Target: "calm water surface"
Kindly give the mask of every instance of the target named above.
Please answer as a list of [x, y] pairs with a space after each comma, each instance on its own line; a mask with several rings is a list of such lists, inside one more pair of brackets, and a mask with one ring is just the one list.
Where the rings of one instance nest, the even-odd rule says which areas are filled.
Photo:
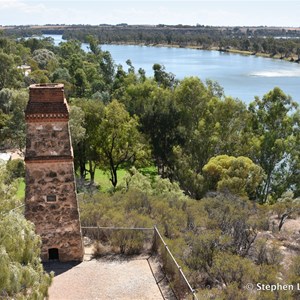
[[[180, 48], [153, 47], [126, 45], [102, 45], [102, 49], [110, 52], [116, 64], [122, 64], [125, 70], [127, 68], [126, 61], [129, 58], [136, 69], [143, 68], [146, 72], [146, 76], [153, 76], [153, 72], [152, 67], [155, 62], [164, 65], [167, 72], [173, 72], [178, 79], [190, 76], [198, 76], [201, 80], [210, 79], [218, 81], [220, 85], [224, 88], [225, 94], [242, 100], [247, 103], [251, 102], [255, 96], [261, 97], [276, 86], [278, 86], [287, 94], [300, 104], [300, 64], [293, 63], [274, 59], [251, 56], [247, 56], [236, 54], [224, 53], [217, 51], [209, 51]], [[60, 34], [56, 36], [51, 35], [55, 40], [55, 45], [62, 41]], [[88, 51], [88, 45], [83, 43], [82, 48]]]

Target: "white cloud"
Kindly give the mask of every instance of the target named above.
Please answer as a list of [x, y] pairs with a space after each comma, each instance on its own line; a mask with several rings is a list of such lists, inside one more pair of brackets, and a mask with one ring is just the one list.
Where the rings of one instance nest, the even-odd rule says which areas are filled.
[[39, 0], [0, 0], [0, 11], [1, 15], [0, 24], [4, 25], [53, 24], [96, 24], [105, 23], [114, 24], [118, 23], [139, 24], [180, 24], [227, 25], [270, 25], [299, 26], [299, 3], [295, 0], [272, 0], [272, 5], [270, 6], [270, 0], [189, 0], [185, 1], [173, 0], [133, 0], [129, 1], [121, 0], [117, 1], [89, 0]]
[[39, 3], [35, 3], [34, 5], [23, 2], [25, 1], [15, 0], [0, 0], [0, 11], [4, 9], [9, 9], [9, 10], [13, 9], [21, 11], [25, 13], [32, 13], [37, 12], [46, 8], [45, 5]]
[[1, 6], [0, 9], [13, 8], [19, 7], [22, 3], [20, 1], [16, 0], [1, 0], [0, 2]]
[[46, 19], [47, 20], [55, 19], [62, 14], [62, 11], [55, 6], [51, 8], [51, 5], [48, 7], [47, 3], [42, 3], [42, 1], [35, 1], [13, 0], [0, 0], [0, 7], [1, 17], [0, 22], [11, 25], [15, 24], [17, 25], [21, 24], [25, 25], [30, 24], [43, 24], [47, 23]]

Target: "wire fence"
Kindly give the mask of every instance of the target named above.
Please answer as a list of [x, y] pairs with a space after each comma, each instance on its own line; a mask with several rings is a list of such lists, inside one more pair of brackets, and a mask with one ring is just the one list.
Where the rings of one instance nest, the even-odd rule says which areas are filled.
[[156, 226], [154, 228], [154, 235], [153, 248], [158, 254], [161, 258], [163, 265], [163, 269], [169, 280], [172, 288], [178, 299], [189, 299], [198, 300], [195, 290], [191, 286], [183, 272], [181, 267], [178, 264], [170, 250]]
[[98, 241], [105, 245], [106, 244], [112, 245], [114, 247], [118, 247], [121, 254], [137, 254], [146, 251], [152, 254], [156, 253], [160, 259], [162, 265], [162, 269], [166, 276], [177, 299], [189, 299], [198, 300], [195, 290], [191, 286], [183, 272], [180, 266], [179, 266], [170, 250], [156, 226], [153, 228], [137, 228], [115, 227], [82, 227], [83, 236], [88, 237], [93, 240]]

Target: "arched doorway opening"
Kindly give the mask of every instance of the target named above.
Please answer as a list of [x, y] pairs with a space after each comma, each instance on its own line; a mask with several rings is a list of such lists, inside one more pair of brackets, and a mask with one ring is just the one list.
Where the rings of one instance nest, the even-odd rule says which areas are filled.
[[57, 248], [51, 248], [49, 249], [48, 250], [48, 254], [49, 260], [59, 260], [59, 252]]

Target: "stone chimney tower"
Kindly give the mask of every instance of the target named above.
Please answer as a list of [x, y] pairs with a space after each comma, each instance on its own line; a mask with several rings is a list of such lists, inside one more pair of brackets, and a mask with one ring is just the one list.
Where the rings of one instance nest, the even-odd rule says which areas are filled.
[[76, 192], [73, 159], [73, 153], [68, 124], [69, 114], [68, 106], [64, 94], [64, 84], [36, 84], [29, 87], [29, 101], [25, 112], [27, 129], [25, 158], [26, 174], [25, 211], [25, 217], [35, 224], [36, 232], [42, 237], [42, 246], [41, 257], [43, 261], [53, 260], [68, 261], [82, 261], [84, 253]]

